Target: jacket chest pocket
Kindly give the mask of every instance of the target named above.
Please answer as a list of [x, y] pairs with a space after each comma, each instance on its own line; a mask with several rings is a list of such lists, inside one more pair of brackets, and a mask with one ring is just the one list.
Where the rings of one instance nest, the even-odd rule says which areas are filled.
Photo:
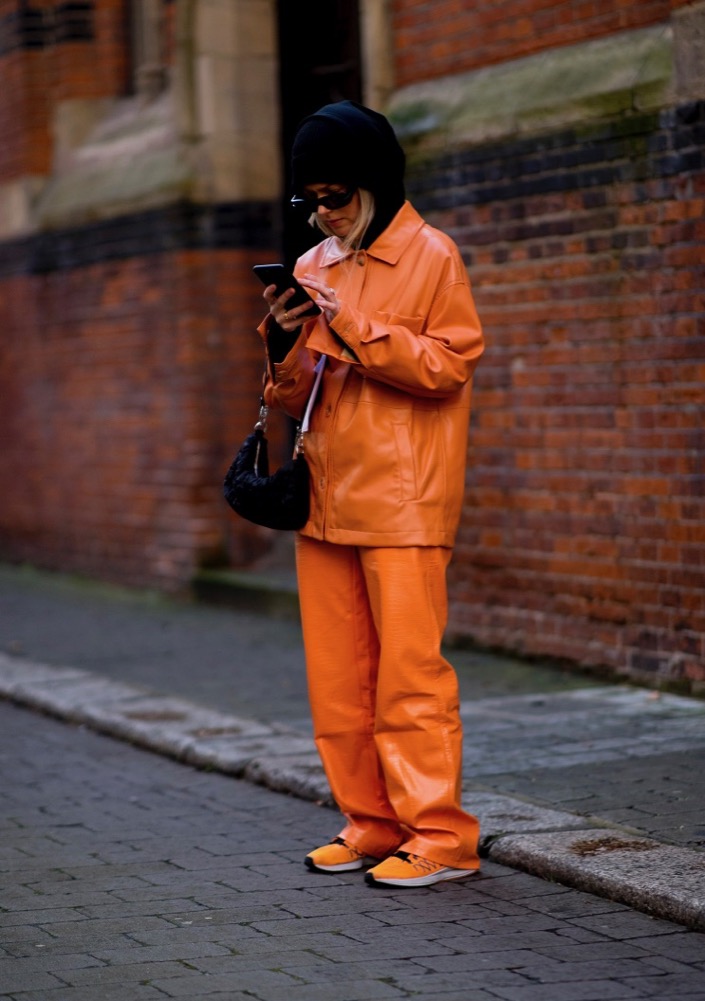
[[401, 326], [405, 327], [415, 335], [419, 335], [423, 332], [425, 321], [423, 316], [408, 316], [386, 311], [372, 311], [371, 316], [372, 320], [389, 326]]
[[414, 500], [418, 495], [417, 479], [414, 454], [412, 444], [410, 428], [408, 424], [396, 423], [393, 426], [398, 462], [398, 472], [401, 500]]

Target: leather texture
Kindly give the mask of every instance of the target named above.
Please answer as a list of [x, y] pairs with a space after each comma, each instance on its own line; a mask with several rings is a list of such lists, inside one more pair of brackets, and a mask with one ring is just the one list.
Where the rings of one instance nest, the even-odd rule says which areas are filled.
[[[283, 362], [270, 365], [271, 377], [265, 389], [266, 402], [300, 419], [313, 382], [313, 367], [322, 353], [329, 357], [305, 446], [311, 477], [310, 517], [301, 530], [305, 536], [341, 544], [368, 546], [453, 546], [464, 496], [472, 374], [483, 349], [483, 339], [464, 263], [453, 241], [427, 224], [407, 201], [384, 232], [368, 250], [342, 257], [338, 240], [327, 239], [300, 258], [295, 270], [298, 278], [307, 272], [319, 275], [336, 290], [343, 308], [330, 326], [323, 316], [306, 323]], [[259, 329], [266, 341], [268, 320]]]
[[439, 651], [447, 614], [445, 575], [451, 551], [436, 547], [361, 548], [331, 544], [297, 535], [297, 564], [309, 690], [315, 740], [334, 797], [347, 822], [339, 836], [369, 856], [385, 858], [399, 848], [446, 866], [463, 869], [478, 869], [479, 822], [461, 808], [462, 738], [456, 672]]

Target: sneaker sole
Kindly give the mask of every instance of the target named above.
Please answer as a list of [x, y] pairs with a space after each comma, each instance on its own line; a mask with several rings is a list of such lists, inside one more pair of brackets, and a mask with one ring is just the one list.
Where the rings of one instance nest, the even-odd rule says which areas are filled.
[[312, 871], [326, 873], [330, 873], [351, 871], [355, 871], [377, 864], [380, 860], [367, 857], [365, 857], [355, 861], [331, 866], [324, 866], [318, 865], [309, 858], [305, 858], [304, 862], [307, 868]]
[[365, 874], [365, 881], [368, 885], [378, 887], [385, 886], [408, 887], [418, 887], [432, 885], [440, 882], [457, 880], [473, 876], [478, 874], [480, 870], [454, 870], [438, 875], [432, 875], [408, 878], [398, 878], [380, 879], [375, 877], [370, 873]]

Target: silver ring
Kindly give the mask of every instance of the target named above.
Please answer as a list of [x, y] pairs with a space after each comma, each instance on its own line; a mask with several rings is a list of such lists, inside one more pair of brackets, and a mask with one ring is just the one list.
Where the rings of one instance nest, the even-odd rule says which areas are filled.
[[329, 286], [328, 291], [329, 293], [334, 296], [336, 295], [336, 292], [334, 288], [330, 287]]

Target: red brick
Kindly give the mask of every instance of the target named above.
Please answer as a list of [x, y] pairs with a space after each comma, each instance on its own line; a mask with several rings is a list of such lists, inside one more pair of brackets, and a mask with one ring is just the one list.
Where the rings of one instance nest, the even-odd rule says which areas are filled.
[[671, 0], [600, 0], [590, 0], [569, 4], [553, 0], [509, 0], [497, 5], [445, 3], [430, 6], [422, 0], [393, 0], [391, 9], [395, 44], [395, 76], [397, 86], [470, 70], [537, 52], [544, 49], [602, 37], [615, 32], [659, 23], [669, 18], [672, 6]]
[[[602, 666], [637, 677], [699, 678], [705, 631], [705, 509], [703, 473], [703, 261], [705, 178], [702, 171], [664, 177], [655, 169], [638, 184], [625, 180], [511, 196], [485, 203], [453, 182], [457, 206], [447, 204], [429, 219], [456, 237], [468, 262], [489, 346], [476, 375], [467, 495], [450, 580], [451, 633], [522, 652]], [[6, 488], [0, 501], [0, 537], [5, 555], [129, 582], [179, 588], [204, 562], [243, 562], [267, 546], [267, 534], [237, 521], [222, 504], [219, 481], [233, 450], [253, 421], [262, 360], [255, 327], [263, 308], [248, 271], [253, 255], [244, 251], [184, 251], [6, 280], [0, 290], [0, 417], [5, 435]], [[393, 0], [397, 84], [465, 70], [632, 27], [667, 22], [679, 0], [580, 0], [572, 5], [549, 0], [508, 0], [506, 4], [462, 5], [455, 0]], [[120, 0], [98, 0], [95, 41], [2, 56], [0, 181], [51, 170], [51, 121], [57, 99], [122, 96], [127, 65]], [[573, 166], [542, 166], [544, 180], [569, 176]], [[273, 425], [274, 448], [283, 451], [284, 425]], [[616, 171], [620, 161], [607, 143], [604, 160]]]

